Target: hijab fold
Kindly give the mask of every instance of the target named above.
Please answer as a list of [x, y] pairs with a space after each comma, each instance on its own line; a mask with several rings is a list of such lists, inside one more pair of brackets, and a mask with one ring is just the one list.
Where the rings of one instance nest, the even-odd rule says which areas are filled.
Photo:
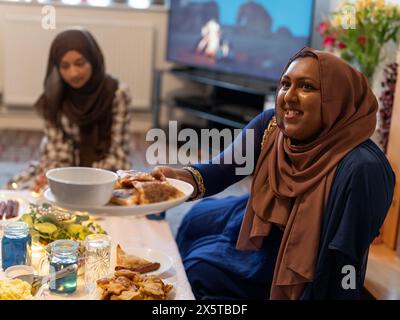
[[[79, 150], [79, 162], [75, 165], [86, 166], [92, 166], [93, 162], [103, 159], [108, 153], [111, 143], [112, 109], [112, 105], [115, 93], [118, 88], [118, 81], [105, 73], [105, 68], [103, 55], [94, 37], [86, 30], [78, 28], [66, 30], [58, 34], [51, 44], [46, 75], [44, 83], [44, 92], [34, 106], [44, 118], [57, 128], [61, 128], [61, 115], [65, 114], [69, 121], [79, 127], [79, 141], [75, 147]], [[72, 49], [82, 54], [92, 67], [92, 76], [82, 88], [74, 89], [64, 82], [59, 73], [59, 67], [63, 56]], [[65, 132], [65, 138], [69, 136]]]
[[284, 70], [303, 52], [307, 51], [315, 54], [319, 64], [321, 84], [321, 101], [323, 129], [315, 140], [303, 145], [293, 145], [281, 126], [281, 119], [277, 119], [278, 126], [267, 136], [256, 166], [249, 199], [237, 243], [237, 249], [248, 250], [260, 249], [264, 238], [268, 236], [273, 224], [280, 226], [284, 231], [275, 267], [270, 295], [271, 299], [298, 299], [303, 291], [306, 284], [313, 281], [318, 251], [323, 215], [338, 164], [345, 155], [372, 135], [376, 126], [377, 100], [369, 87], [366, 77], [339, 58], [329, 53], [303, 47], [289, 62]]

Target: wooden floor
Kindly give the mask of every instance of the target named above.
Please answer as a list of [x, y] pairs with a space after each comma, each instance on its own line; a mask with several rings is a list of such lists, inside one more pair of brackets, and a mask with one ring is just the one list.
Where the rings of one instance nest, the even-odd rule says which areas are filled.
[[369, 293], [379, 300], [400, 300], [400, 258], [396, 253], [396, 252], [388, 248], [383, 244], [371, 246], [368, 261], [366, 277], [364, 284], [365, 288], [369, 291]]

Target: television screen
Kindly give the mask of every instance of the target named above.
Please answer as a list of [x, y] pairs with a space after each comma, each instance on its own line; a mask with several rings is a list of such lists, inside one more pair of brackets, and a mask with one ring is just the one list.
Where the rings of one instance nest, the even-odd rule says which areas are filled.
[[278, 80], [284, 67], [291, 56], [303, 47], [310, 45], [313, 17], [314, 0], [259, 0], [255, 1], [241, 0], [170, 0], [170, 9], [167, 60], [188, 66], [199, 67], [227, 73], [239, 74], [269, 80]]

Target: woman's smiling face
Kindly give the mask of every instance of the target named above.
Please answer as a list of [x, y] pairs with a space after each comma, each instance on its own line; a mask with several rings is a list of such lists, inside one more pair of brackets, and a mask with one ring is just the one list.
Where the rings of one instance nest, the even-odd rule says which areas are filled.
[[284, 131], [294, 144], [299, 143], [306, 143], [315, 139], [322, 130], [321, 92], [319, 68], [319, 64], [317, 59], [310, 57], [302, 57], [293, 61], [281, 78], [280, 87], [277, 96], [276, 108], [278, 124]]

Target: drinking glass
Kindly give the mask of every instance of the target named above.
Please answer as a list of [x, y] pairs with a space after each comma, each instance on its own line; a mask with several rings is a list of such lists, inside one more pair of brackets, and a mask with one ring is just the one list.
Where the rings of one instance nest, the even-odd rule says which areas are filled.
[[96, 281], [101, 278], [108, 276], [110, 271], [111, 245], [111, 239], [108, 235], [102, 234], [91, 234], [86, 237], [85, 242], [85, 288], [88, 293], [93, 293], [96, 288]]
[[[41, 274], [46, 273], [44, 270], [48, 268], [48, 274], [51, 275], [74, 264], [78, 264], [79, 256], [78, 248], [80, 243], [70, 240], [56, 240], [48, 245], [46, 248], [46, 253], [39, 262], [39, 269]], [[77, 273], [76, 271], [59, 279], [51, 279], [49, 285], [50, 291], [59, 294], [69, 294], [75, 292], [77, 288]]]

